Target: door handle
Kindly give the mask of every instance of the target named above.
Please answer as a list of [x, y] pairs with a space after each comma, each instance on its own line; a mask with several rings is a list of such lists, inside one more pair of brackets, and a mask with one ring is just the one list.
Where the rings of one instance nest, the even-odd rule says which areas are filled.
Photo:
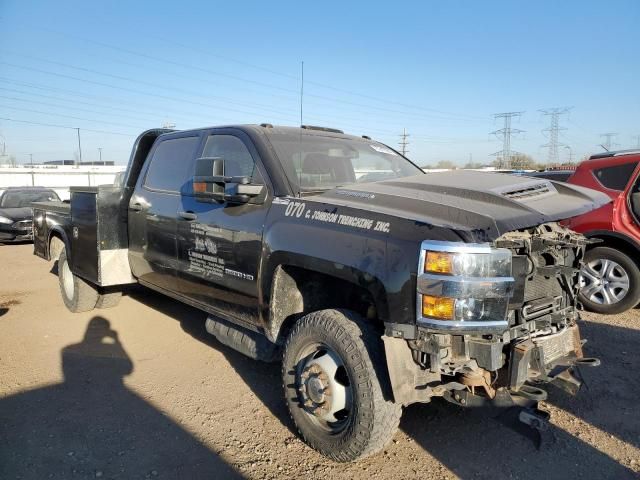
[[139, 203], [134, 203], [129, 206], [129, 209], [136, 212], [139, 212], [143, 210], [142, 205]]
[[178, 214], [181, 218], [185, 220], [192, 221], [197, 219], [197, 214], [196, 214], [192, 212], [184, 211], [180, 211], [182, 212], [178, 212]]

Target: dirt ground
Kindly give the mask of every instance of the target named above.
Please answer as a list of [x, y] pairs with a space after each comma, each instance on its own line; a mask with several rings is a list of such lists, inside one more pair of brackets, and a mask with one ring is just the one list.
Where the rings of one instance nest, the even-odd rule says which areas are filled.
[[204, 331], [204, 314], [147, 290], [133, 289], [116, 308], [71, 315], [62, 304], [52, 265], [31, 255], [32, 245], [0, 246], [0, 479], [93, 478], [329, 478], [333, 479], [484, 478], [608, 478], [613, 479], [640, 478], [640, 414], [638, 410], [640, 358], [640, 309], [613, 317], [586, 315], [582, 325], [586, 355], [602, 359], [602, 367], [581, 369], [587, 386], [575, 399], [554, 388], [542, 408], [551, 412], [551, 429], [540, 451], [530, 441], [493, 419], [440, 402], [406, 408], [398, 434], [384, 452], [354, 464], [335, 464], [323, 458], [297, 438], [282, 399], [278, 365], [254, 362], [218, 343]]

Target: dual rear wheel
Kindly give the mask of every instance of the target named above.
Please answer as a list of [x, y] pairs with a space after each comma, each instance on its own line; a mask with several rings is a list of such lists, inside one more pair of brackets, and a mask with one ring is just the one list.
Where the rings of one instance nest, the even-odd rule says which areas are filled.
[[73, 273], [70, 267], [67, 255], [66, 248], [62, 246], [58, 259], [58, 276], [61, 294], [65, 306], [72, 312], [77, 313], [93, 310], [95, 308], [110, 308], [117, 305], [121, 296], [121, 291], [109, 292], [102, 290]]

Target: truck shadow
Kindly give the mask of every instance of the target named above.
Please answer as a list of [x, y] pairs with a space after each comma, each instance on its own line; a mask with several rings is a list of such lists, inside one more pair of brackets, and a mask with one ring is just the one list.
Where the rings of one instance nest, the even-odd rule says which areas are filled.
[[637, 353], [637, 349], [640, 344], [640, 331], [609, 324], [589, 320], [581, 322], [581, 336], [589, 341], [584, 347], [585, 355], [601, 358], [602, 366], [595, 368], [581, 368], [580, 372], [584, 381], [584, 386], [575, 399], [561, 390], [553, 388], [549, 390], [552, 403], [578, 417], [595, 427], [640, 449], [640, 416], [637, 412], [636, 402], [640, 395], [640, 383], [637, 379], [637, 373], [640, 369], [640, 357]]
[[205, 329], [206, 314], [200, 310], [175, 301], [170, 298], [147, 289], [141, 289], [133, 287], [128, 294], [134, 299], [166, 315], [179, 321], [182, 330], [197, 340], [215, 349], [224, 355], [232, 367], [251, 389], [256, 396], [291, 433], [297, 435], [295, 428], [291, 421], [282, 396], [281, 379], [279, 364], [255, 361], [221, 343]]
[[89, 321], [83, 340], [79, 343], [67, 346], [61, 352], [64, 382], [20, 393], [0, 399], [0, 478], [142, 478], [162, 477], [167, 478], [243, 478], [239, 473], [185, 430], [125, 386], [122, 379], [133, 372], [133, 364], [115, 332], [104, 317], [96, 316]]
[[[538, 451], [530, 440], [516, 433], [499, 422], [480, 413], [458, 408], [443, 401], [435, 401], [430, 404], [412, 405], [405, 410], [400, 428], [418, 445], [460, 477], [496, 478], [496, 471], [503, 477], [528, 478], [564, 478], [582, 475], [586, 478], [636, 478], [633, 472], [584, 441], [559, 428], [551, 426], [542, 449]], [[282, 396], [279, 364], [270, 364], [254, 361], [220, 343], [204, 329], [206, 314], [194, 308], [188, 307], [159, 294], [134, 290], [129, 294], [135, 299], [158, 311], [179, 321], [182, 329], [191, 336], [223, 353], [230, 364], [255, 395], [292, 434], [297, 434], [286, 409]], [[621, 423], [614, 419], [606, 397], [593, 395], [587, 406], [580, 406], [585, 394], [576, 400], [555, 389], [550, 391], [550, 402], [632, 444], [636, 440], [640, 427], [633, 426], [620, 430]], [[603, 359], [602, 376], [612, 375], [609, 369], [616, 368], [607, 357], [594, 350], [587, 350], [588, 355], [599, 356]], [[585, 335], [595, 340], [600, 336], [609, 334], [590, 331]], [[626, 382], [632, 380], [628, 369]], [[607, 353], [616, 348], [613, 344]], [[590, 381], [588, 371], [584, 376]]]

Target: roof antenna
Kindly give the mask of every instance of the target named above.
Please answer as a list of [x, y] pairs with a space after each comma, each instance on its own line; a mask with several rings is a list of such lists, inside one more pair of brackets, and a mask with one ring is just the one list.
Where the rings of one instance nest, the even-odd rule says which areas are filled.
[[303, 105], [304, 83], [304, 61], [301, 61], [301, 78], [300, 99], [300, 123], [301, 127], [304, 123], [303, 122]]
[[607, 152], [611, 151], [605, 146], [606, 145], [601, 144], [599, 145]]
[[301, 195], [302, 187], [301, 188], [302, 166], [303, 161], [302, 154], [302, 136], [303, 114], [303, 105], [304, 83], [304, 61], [301, 61], [301, 74], [300, 97], [300, 118], [299, 141], [299, 163], [298, 184], [298, 197], [302, 196]]

